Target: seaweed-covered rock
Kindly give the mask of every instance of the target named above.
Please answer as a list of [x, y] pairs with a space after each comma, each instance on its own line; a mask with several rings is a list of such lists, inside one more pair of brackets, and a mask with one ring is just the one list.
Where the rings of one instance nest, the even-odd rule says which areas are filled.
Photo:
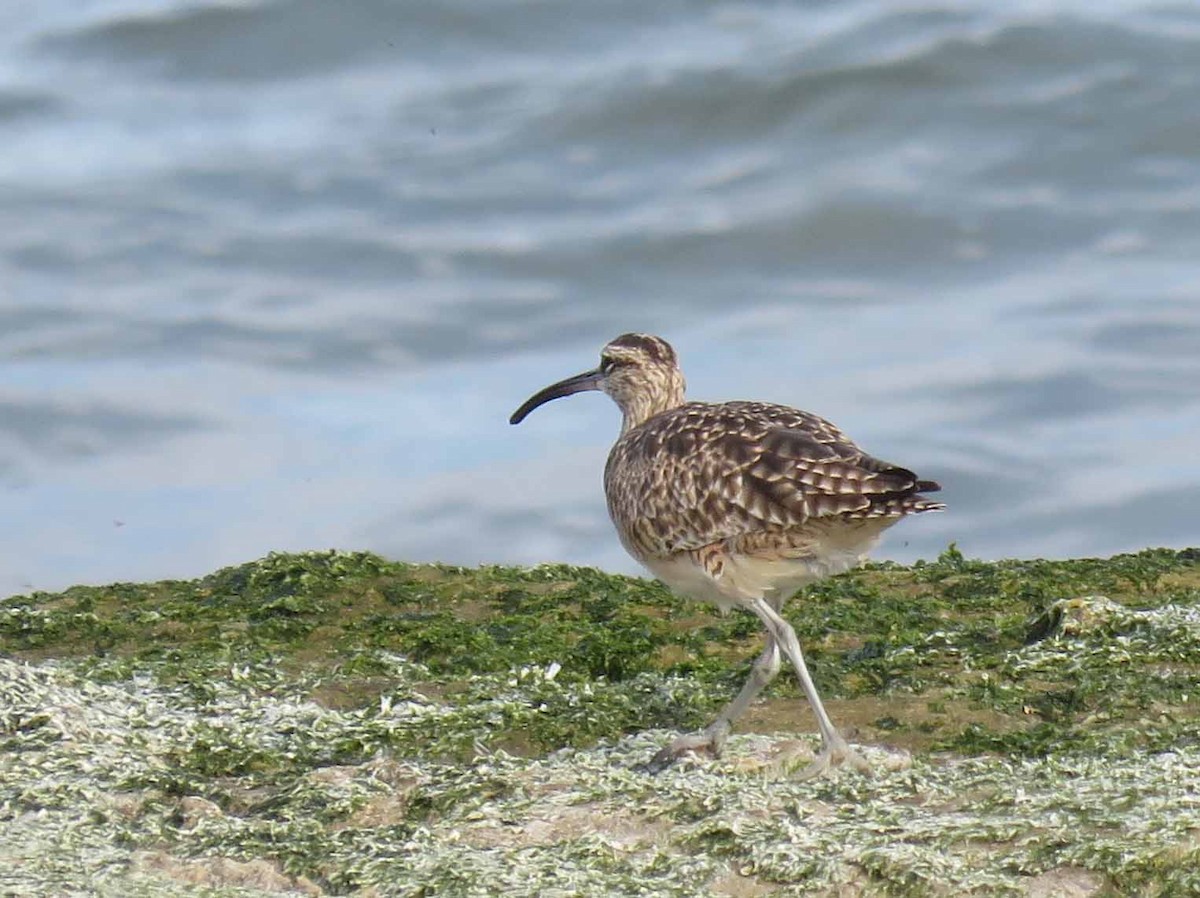
[[1129, 611], [1123, 606], [1102, 595], [1088, 595], [1055, 601], [1031, 622], [1026, 642], [1030, 643], [1050, 638], [1085, 636], [1107, 630], [1128, 619]]
[[[771, 761], [816, 738], [810, 714], [794, 684], [783, 676], [751, 711], [718, 760], [690, 760], [652, 777], [641, 766], [677, 729], [701, 724], [738, 686], [760, 640], [754, 620], [681, 602], [652, 582], [566, 566], [460, 568], [400, 564], [362, 553], [275, 555], [194, 581], [76, 588], [0, 601], [0, 892], [7, 894], [187, 895], [352, 894], [381, 896], [568, 895], [1200, 895], [1200, 697], [1200, 555], [1154, 550], [1107, 560], [979, 562], [953, 551], [913, 567], [874, 565], [818, 584], [787, 607], [832, 712], [878, 764], [874, 778], [844, 770], [816, 782], [792, 782]], [[1029, 643], [1031, 613], [1042, 615], [1041, 638]]]

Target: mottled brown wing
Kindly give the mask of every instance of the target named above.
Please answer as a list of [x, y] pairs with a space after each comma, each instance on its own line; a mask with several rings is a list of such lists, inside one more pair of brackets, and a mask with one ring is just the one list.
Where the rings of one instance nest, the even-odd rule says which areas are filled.
[[812, 518], [832, 515], [851, 517], [892, 516], [937, 506], [914, 495], [919, 491], [939, 488], [908, 471], [866, 455], [835, 426], [820, 417], [788, 407], [756, 402], [733, 402], [720, 405], [690, 403], [656, 417], [626, 435], [615, 445], [606, 470], [606, 490], [613, 519], [645, 553], [666, 555], [765, 529], [786, 530], [799, 527]]

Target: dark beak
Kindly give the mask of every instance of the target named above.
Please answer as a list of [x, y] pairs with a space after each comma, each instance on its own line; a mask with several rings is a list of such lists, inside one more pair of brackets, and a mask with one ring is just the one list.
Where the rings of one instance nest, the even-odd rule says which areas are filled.
[[510, 417], [510, 424], [519, 424], [532, 410], [552, 400], [585, 391], [601, 389], [603, 374], [597, 369], [565, 379], [540, 390], [523, 403]]

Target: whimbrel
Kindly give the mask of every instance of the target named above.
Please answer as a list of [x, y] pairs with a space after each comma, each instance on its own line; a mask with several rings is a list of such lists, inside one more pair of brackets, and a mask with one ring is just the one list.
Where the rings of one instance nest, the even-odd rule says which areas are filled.
[[800, 776], [813, 776], [842, 763], [867, 772], [869, 766], [841, 735], [827, 714], [806, 666], [796, 634], [781, 612], [786, 601], [804, 584], [860, 565], [885, 529], [907, 515], [941, 509], [944, 505], [919, 494], [941, 488], [908, 470], [867, 455], [832, 424], [816, 415], [781, 405], [750, 401], [711, 403], [685, 401], [685, 382], [672, 346], [659, 337], [636, 333], [619, 336], [603, 347], [599, 368], [554, 383], [531, 396], [509, 419], [515, 425], [545, 402], [583, 391], [600, 389], [614, 400], [623, 414], [622, 429], [605, 466], [604, 484], [608, 509], [624, 548], [678, 595], [711, 602], [726, 610], [736, 606], [754, 613], [766, 628], [766, 644], [741, 691], [702, 732], [683, 735], [658, 752], [649, 766], [657, 771], [691, 750], [718, 754], [732, 726], [780, 669], [781, 651], [794, 668], [818, 722], [822, 743], [819, 754]]

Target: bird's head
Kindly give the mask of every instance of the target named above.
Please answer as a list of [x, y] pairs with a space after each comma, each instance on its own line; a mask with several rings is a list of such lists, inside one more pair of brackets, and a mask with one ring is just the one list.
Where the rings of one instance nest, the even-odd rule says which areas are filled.
[[513, 413], [509, 423], [518, 424], [535, 408], [552, 400], [583, 391], [598, 390], [607, 393], [621, 409], [624, 416], [623, 432], [635, 427], [653, 416], [684, 403], [685, 382], [674, 349], [662, 338], [645, 334], [631, 333], [622, 335], [609, 342], [601, 352], [600, 364], [597, 368], [555, 383], [534, 394]]

